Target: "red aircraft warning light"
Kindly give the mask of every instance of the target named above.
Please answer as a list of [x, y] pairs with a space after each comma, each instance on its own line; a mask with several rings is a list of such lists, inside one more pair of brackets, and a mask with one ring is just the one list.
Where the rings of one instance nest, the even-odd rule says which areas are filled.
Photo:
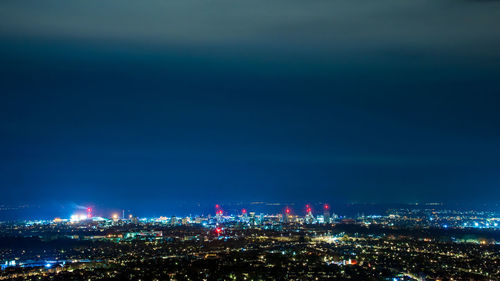
[[327, 204], [325, 204], [324, 207], [324, 209], [329, 209], [329, 205]]
[[312, 211], [312, 209], [311, 208], [307, 208], [307, 211], [308, 213]]
[[220, 227], [217, 227], [215, 230], [216, 233], [219, 234], [223, 231], [222, 230]]
[[242, 209], [242, 213], [244, 214], [248, 211], [246, 209]]
[[289, 208], [286, 208], [285, 212], [288, 214], [291, 212]]
[[220, 207], [219, 203], [218, 205], [217, 203], [215, 206], [216, 209], [219, 209]]
[[223, 213], [223, 211], [222, 210], [218, 210], [217, 213], [218, 214], [222, 215]]
[[87, 208], [87, 217], [90, 218], [91, 218], [92, 214], [92, 208], [88, 207], [90, 208]]

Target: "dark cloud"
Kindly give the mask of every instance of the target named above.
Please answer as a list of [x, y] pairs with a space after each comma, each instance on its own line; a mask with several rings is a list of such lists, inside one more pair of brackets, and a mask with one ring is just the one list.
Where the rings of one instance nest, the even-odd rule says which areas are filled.
[[71, 40], [115, 41], [135, 45], [148, 45], [202, 48], [235, 48], [275, 50], [283, 49], [334, 55], [339, 52], [362, 51], [379, 51], [387, 48], [423, 52], [442, 52], [461, 56], [475, 54], [497, 56], [500, 45], [498, 22], [500, 11], [498, 2], [475, 3], [467, 1], [447, 0], [404, 1], [390, 0], [370, 1], [366, 0], [348, 1], [321, 0], [305, 2], [300, 0], [258, 1], [207, 1], [201, 0], [167, 1], [154, 0], [140, 3], [133, 1], [86, 1], [72, 2], [51, 0], [42, 4], [36, 1], [3, 1], [0, 16], [2, 34]]

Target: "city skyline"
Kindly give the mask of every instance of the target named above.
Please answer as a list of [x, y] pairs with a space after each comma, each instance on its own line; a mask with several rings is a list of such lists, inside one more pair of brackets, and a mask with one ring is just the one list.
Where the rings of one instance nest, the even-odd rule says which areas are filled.
[[252, 279], [277, 280], [369, 280], [414, 281], [451, 279], [462, 280], [495, 280], [499, 278], [500, 212], [448, 209], [438, 203], [430, 203], [418, 209], [417, 204], [387, 210], [383, 215], [338, 216], [329, 204], [320, 205], [316, 213], [312, 204], [303, 205], [300, 214], [289, 206], [284, 206], [279, 213], [261, 213], [244, 208], [231, 215], [222, 204], [214, 204], [210, 215], [139, 217], [122, 211], [103, 218], [94, 214], [95, 209], [82, 206], [79, 214], [74, 214], [69, 218], [0, 222], [0, 278], [8, 280], [79, 280], [83, 279], [130, 280], [178, 279], [183, 280], [199, 280], [213, 278], [240, 280]]
[[189, 202], [162, 204], [151, 204], [147, 206], [135, 205], [111, 205], [91, 203], [85, 204], [68, 203], [64, 204], [58, 203], [31, 205], [27, 204], [19, 205], [0, 205], [0, 222], [25, 221], [30, 220], [35, 221], [39, 220], [68, 219], [73, 216], [82, 217], [87, 217], [89, 208], [93, 216], [107, 218], [111, 218], [117, 213], [120, 218], [132, 215], [139, 218], [147, 218], [170, 217], [174, 216], [181, 217], [216, 215], [218, 210], [222, 210], [224, 215], [232, 216], [241, 214], [242, 210], [259, 214], [283, 214], [287, 209], [292, 215], [305, 216], [310, 208], [312, 215], [321, 215], [324, 211], [323, 206], [328, 205], [329, 211], [335, 213], [343, 218], [354, 218], [361, 215], [374, 216], [385, 216], [388, 211], [395, 209], [408, 209], [423, 210], [427, 209], [442, 210], [451, 209], [462, 212], [498, 212], [499, 204], [450, 204], [438, 202], [412, 203], [387, 203], [335, 202], [323, 200], [319, 202], [310, 201], [282, 202], [225, 202], [215, 203]]

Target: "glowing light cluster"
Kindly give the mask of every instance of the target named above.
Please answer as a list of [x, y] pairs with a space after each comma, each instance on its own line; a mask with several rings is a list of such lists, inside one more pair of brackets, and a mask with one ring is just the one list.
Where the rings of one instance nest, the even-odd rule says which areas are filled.
[[88, 219], [86, 214], [72, 214], [70, 218], [70, 222], [77, 222]]

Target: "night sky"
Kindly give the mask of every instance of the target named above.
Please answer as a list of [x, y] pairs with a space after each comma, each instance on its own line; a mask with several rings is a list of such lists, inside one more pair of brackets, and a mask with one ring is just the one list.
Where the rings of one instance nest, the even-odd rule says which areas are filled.
[[326, 200], [332, 202], [460, 202], [499, 203], [500, 193], [500, 1], [444, 0], [159, 0], [136, 1], [124, 0], [46, 1], [2, 0], [0, 8], [0, 204], [63, 202], [121, 205], [137, 207], [183, 201], [201, 202]]

